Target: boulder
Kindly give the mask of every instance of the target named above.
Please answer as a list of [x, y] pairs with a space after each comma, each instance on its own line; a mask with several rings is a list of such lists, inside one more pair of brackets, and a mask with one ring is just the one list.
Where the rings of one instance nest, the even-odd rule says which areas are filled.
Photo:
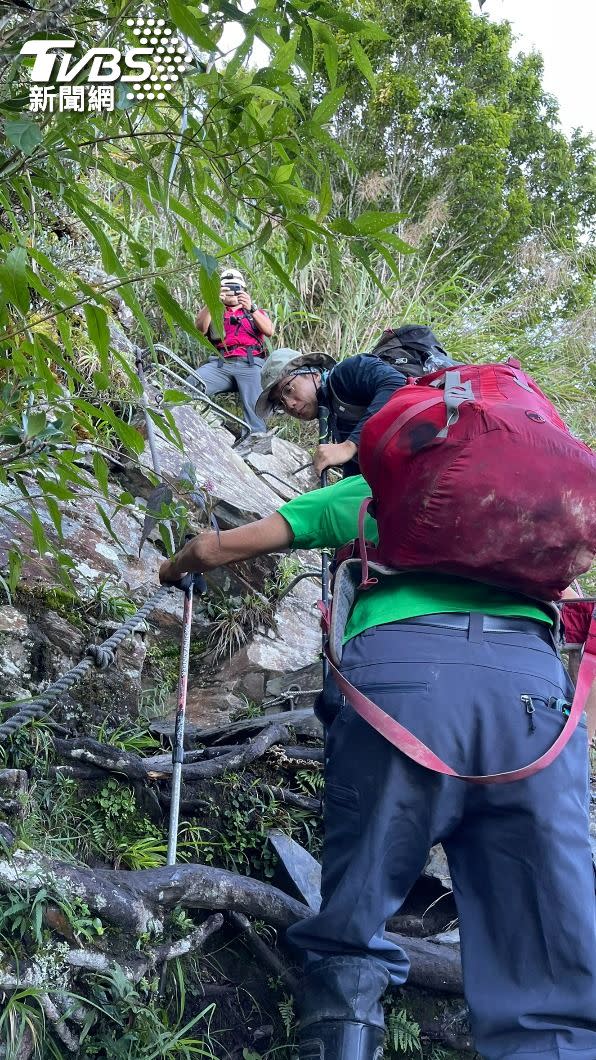
[[248, 643], [220, 668], [215, 677], [217, 684], [237, 694], [243, 692], [248, 698], [262, 700], [267, 682], [271, 677], [292, 674], [316, 662], [319, 656], [321, 645], [321, 637], [315, 608], [319, 598], [319, 590], [311, 581], [303, 580], [281, 602], [275, 613], [275, 629], [262, 633], [256, 633]]
[[8, 633], [18, 636], [26, 636], [28, 629], [28, 621], [26, 615], [10, 605], [0, 607], [0, 633]]
[[74, 626], [58, 613], [52, 610], [42, 611], [36, 621], [36, 625], [43, 633], [51, 645], [58, 649], [65, 655], [77, 660], [81, 657], [86, 642], [82, 632]]
[[[258, 439], [250, 443], [250, 448], [245, 458], [247, 464], [278, 496], [281, 501], [286, 501], [318, 487], [319, 482], [305, 449], [279, 438], [275, 434], [263, 439]], [[265, 441], [269, 443], [267, 451], [264, 446]]]

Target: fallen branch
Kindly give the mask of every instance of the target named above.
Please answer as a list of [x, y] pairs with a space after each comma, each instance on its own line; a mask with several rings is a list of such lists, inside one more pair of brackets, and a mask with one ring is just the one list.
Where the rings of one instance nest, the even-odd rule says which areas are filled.
[[463, 997], [463, 981], [459, 946], [451, 946], [434, 943], [421, 939], [386, 932], [385, 937], [405, 950], [411, 962], [411, 967], [408, 983], [433, 991], [455, 995]]
[[280, 978], [283, 983], [292, 993], [297, 993], [298, 983], [294, 976], [290, 973], [281, 959], [259, 936], [246, 916], [237, 912], [231, 912], [230, 918], [240, 930], [247, 944], [257, 958], [263, 962], [275, 976]]
[[[79, 768], [98, 768], [107, 772], [122, 774], [132, 781], [155, 781], [170, 778], [173, 769], [171, 755], [162, 755], [143, 758], [139, 755], [100, 743], [88, 737], [70, 740], [55, 739], [55, 747], [59, 754], [66, 759], [82, 764]], [[221, 775], [228, 771], [241, 769], [263, 755], [272, 745], [286, 741], [289, 735], [286, 727], [279, 723], [266, 726], [246, 744], [235, 746], [227, 753], [212, 757], [213, 753], [205, 760], [202, 750], [188, 753], [183, 764], [184, 779], [210, 779]]]
[[66, 1025], [64, 1015], [57, 1007], [47, 994], [40, 994], [38, 999], [45, 1016], [52, 1025], [57, 1036], [64, 1044], [69, 1051], [73, 1053], [77, 1053], [79, 1049], [79, 1039], [75, 1037]]
[[0, 892], [14, 891], [28, 896], [42, 887], [64, 898], [76, 898], [85, 902], [92, 913], [127, 935], [139, 935], [162, 928], [164, 912], [179, 905], [185, 908], [228, 911], [235, 910], [282, 928], [310, 914], [308, 908], [272, 885], [222, 869], [200, 864], [186, 864], [134, 871], [94, 869], [53, 860], [35, 851], [16, 850], [10, 859], [0, 859]]
[[[92, 869], [52, 860], [37, 852], [17, 849], [10, 858], [0, 859], [0, 892], [14, 891], [29, 898], [38, 889], [44, 888], [65, 898], [84, 901], [92, 913], [130, 937], [162, 929], [165, 912], [179, 905], [183, 908], [235, 912], [266, 921], [281, 930], [313, 914], [308, 907], [272, 885], [225, 870], [198, 864], [182, 864], [154, 869], [129, 871]], [[411, 960], [410, 983], [435, 991], [457, 995], [463, 994], [459, 948], [387, 933], [387, 937], [406, 950]], [[3, 970], [0, 989], [10, 989]]]
[[277, 787], [268, 785], [259, 785], [257, 790], [262, 793], [271, 795], [275, 800], [286, 805], [314, 814], [320, 814], [321, 810], [321, 803], [319, 799], [310, 797], [296, 793], [286, 788]]
[[266, 714], [253, 718], [244, 719], [221, 726], [215, 726], [193, 730], [191, 739], [203, 743], [217, 743], [223, 740], [241, 738], [272, 724], [282, 723], [291, 727], [297, 733], [301, 735], [322, 735], [322, 726], [310, 708]]

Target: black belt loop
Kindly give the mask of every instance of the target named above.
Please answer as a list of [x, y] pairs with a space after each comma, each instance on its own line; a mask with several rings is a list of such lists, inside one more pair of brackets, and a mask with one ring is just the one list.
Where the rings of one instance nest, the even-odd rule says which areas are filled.
[[468, 640], [477, 643], [483, 641], [483, 634], [484, 616], [478, 612], [471, 612], [469, 616], [468, 635]]

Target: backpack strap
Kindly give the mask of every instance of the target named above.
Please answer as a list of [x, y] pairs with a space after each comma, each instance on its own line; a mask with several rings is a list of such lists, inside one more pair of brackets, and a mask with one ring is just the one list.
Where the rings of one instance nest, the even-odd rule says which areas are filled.
[[[258, 328], [254, 321], [254, 315], [249, 311], [241, 309], [238, 314], [243, 316], [248, 323], [252, 336], [256, 341], [254, 345], [247, 348], [247, 360], [250, 366], [254, 363], [254, 356], [266, 356], [267, 351], [264, 341], [264, 337]], [[210, 321], [206, 334], [207, 338], [221, 356], [222, 352], [226, 345], [225, 338], [218, 337]]]
[[570, 740], [581, 718], [590, 692], [596, 680], [596, 611], [592, 619], [580, 668], [574, 697], [566, 724], [550, 748], [540, 757], [527, 765], [515, 770], [489, 775], [470, 775], [460, 774], [441, 759], [422, 741], [351, 684], [329, 659], [329, 668], [341, 691], [356, 713], [394, 746], [412, 760], [430, 771], [464, 780], [473, 784], [504, 784], [526, 779], [547, 767], [555, 760]]
[[367, 410], [367, 406], [353, 404], [340, 399], [333, 385], [333, 368], [329, 373], [326, 381], [331, 402], [331, 410], [336, 418], [339, 414], [342, 419], [346, 419], [356, 425], [363, 417]]
[[257, 345], [262, 346], [261, 338], [262, 334], [258, 328], [254, 320], [254, 314], [248, 310], [242, 309], [242, 314], [248, 323], [253, 336], [257, 341]]

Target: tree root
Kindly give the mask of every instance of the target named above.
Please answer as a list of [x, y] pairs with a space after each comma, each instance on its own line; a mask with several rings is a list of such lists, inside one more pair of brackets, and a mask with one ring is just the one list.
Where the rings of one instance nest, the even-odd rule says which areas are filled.
[[[121, 774], [133, 781], [156, 781], [170, 777], [173, 769], [171, 755], [159, 755], [145, 758], [109, 745], [101, 744], [89, 737], [70, 740], [55, 739], [55, 748], [62, 757], [77, 764], [78, 768], [93, 767], [109, 772]], [[237, 747], [225, 754], [203, 760], [203, 752], [192, 752], [184, 758], [183, 773], [185, 779], [211, 779], [222, 775], [228, 771], [240, 769], [262, 756], [275, 744], [282, 744], [290, 738], [285, 725], [277, 722], [264, 728], [245, 744]]]
[[241, 931], [248, 946], [253, 952], [284, 984], [292, 993], [296, 993], [299, 983], [286, 967], [284, 963], [275, 951], [268, 946], [260, 937], [244, 913], [232, 912], [229, 917]]
[[[312, 914], [308, 907], [272, 885], [225, 870], [199, 864], [182, 864], [154, 869], [129, 871], [92, 869], [52, 860], [34, 851], [16, 850], [11, 858], [0, 858], [0, 892], [15, 891], [26, 896], [43, 887], [63, 898], [83, 900], [92, 913], [128, 937], [162, 930], [165, 912], [175, 907], [237, 913], [263, 920], [281, 930]], [[424, 940], [387, 933], [387, 937], [405, 949], [411, 960], [410, 983], [438, 992], [462, 996], [463, 992], [459, 947], [442, 945]], [[164, 962], [179, 954], [176, 948], [169, 957], [161, 947], [154, 960]], [[11, 990], [6, 971], [0, 972], [0, 990]], [[218, 923], [212, 919], [201, 925]]]

